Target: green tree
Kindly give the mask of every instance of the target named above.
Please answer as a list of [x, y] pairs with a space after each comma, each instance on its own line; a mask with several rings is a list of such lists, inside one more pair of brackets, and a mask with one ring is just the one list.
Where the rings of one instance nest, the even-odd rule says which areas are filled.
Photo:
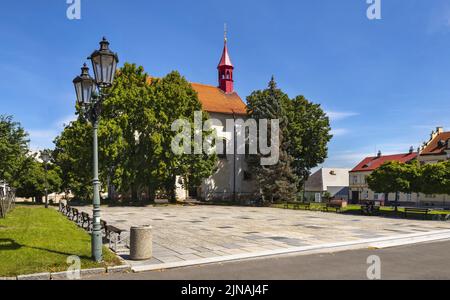
[[[273, 76], [266, 89], [253, 92], [247, 99], [247, 112], [249, 116], [257, 121], [264, 119], [268, 120], [268, 135], [267, 140], [271, 141], [271, 120], [279, 120], [280, 129], [279, 132], [279, 160], [277, 164], [268, 166], [261, 165], [260, 162], [261, 155], [248, 157], [248, 163], [251, 169], [255, 174], [264, 202], [271, 202], [279, 200], [284, 201], [291, 201], [296, 199], [297, 195], [297, 191], [298, 179], [292, 168], [293, 158], [288, 152], [290, 142], [289, 138], [289, 121], [287, 117], [285, 104], [289, 102], [289, 97], [278, 88]], [[259, 127], [258, 134], [262, 130]]]
[[[171, 149], [172, 139], [176, 133], [171, 131], [172, 122], [178, 119], [185, 119], [193, 122], [195, 111], [201, 111], [201, 106], [196, 93], [188, 82], [177, 72], [173, 72], [161, 79], [149, 79], [143, 68], [127, 62], [117, 73], [114, 84], [107, 92], [107, 97], [104, 102], [99, 127], [99, 146], [100, 178], [103, 183], [110, 182], [122, 196], [133, 201], [140, 201], [145, 193], [150, 201], [154, 200], [157, 190], [167, 189], [172, 201], [175, 201], [175, 177], [180, 176], [186, 178], [188, 183], [195, 184], [212, 173], [215, 163], [215, 156], [199, 155], [188, 155], [176, 156]], [[82, 116], [76, 121], [71, 123], [56, 140], [55, 160], [63, 172], [63, 187], [84, 198], [91, 194], [92, 146], [92, 128]], [[207, 116], [204, 112], [201, 117], [206, 120]], [[78, 114], [82, 114], [78, 107]]]
[[421, 180], [422, 186], [421, 191], [425, 194], [430, 194], [428, 195], [437, 194], [450, 194], [450, 162], [450, 161], [432, 164], [426, 164], [422, 166], [422, 173]]
[[55, 140], [55, 149], [53, 152], [53, 158], [56, 165], [60, 168], [62, 181], [61, 188], [66, 194], [73, 193], [76, 199], [86, 201], [91, 199], [92, 191], [92, 136], [91, 134], [92, 126], [81, 118], [67, 125], [63, 131]]
[[49, 194], [60, 191], [62, 181], [60, 177], [60, 170], [53, 164], [47, 164], [47, 173], [46, 175], [44, 164], [36, 160], [34, 156], [27, 157], [27, 159], [20, 177], [18, 180], [19, 184], [16, 191], [16, 195], [20, 197], [30, 198], [34, 198], [38, 203], [42, 203], [42, 197], [45, 195], [46, 187]]
[[299, 189], [303, 189], [304, 184], [310, 175], [310, 170], [324, 162], [327, 157], [328, 151], [328, 144], [333, 136], [330, 133], [331, 129], [329, 119], [319, 104], [315, 104], [309, 101], [303, 96], [298, 96], [291, 100], [285, 99], [285, 105], [287, 113], [289, 145], [287, 150], [289, 155], [293, 158], [292, 167], [294, 172], [299, 179], [298, 183]]
[[[197, 94], [193, 89], [189, 82], [177, 72], [175, 71], [160, 79], [156, 79], [152, 81], [152, 87], [154, 98], [157, 103], [156, 108], [156, 114], [159, 121], [158, 126], [162, 154], [157, 159], [158, 168], [155, 169], [158, 177], [163, 179], [162, 183], [169, 195], [170, 199], [173, 203], [176, 199], [175, 192], [176, 177], [179, 176], [184, 179], [184, 184], [185, 188], [194, 187], [200, 184], [201, 180], [210, 176], [214, 172], [217, 159], [217, 155], [207, 155], [203, 150], [201, 154], [194, 154], [195, 142], [193, 138], [194, 132], [194, 117], [196, 112], [201, 113], [202, 122], [206, 121], [208, 117], [207, 113], [202, 110], [202, 106]], [[188, 121], [191, 129], [191, 146], [192, 154], [183, 154], [179, 155], [173, 152], [171, 148], [172, 141], [178, 133], [171, 130], [172, 124], [177, 120], [183, 120]], [[202, 132], [202, 141], [213, 132]]]
[[159, 144], [157, 120], [155, 116], [155, 101], [148, 83], [148, 76], [143, 67], [132, 64], [126, 63], [118, 72], [113, 85], [108, 92], [108, 96], [103, 105], [99, 134], [102, 168], [122, 195], [130, 194], [130, 199], [135, 202], [141, 200], [141, 195], [144, 189], [153, 183], [154, 179], [150, 175], [147, 169], [155, 167], [154, 161]]
[[395, 193], [395, 211], [398, 212], [399, 193], [404, 192], [409, 193], [412, 189], [412, 185], [408, 176], [411, 165], [408, 166], [407, 164], [395, 161], [391, 161], [384, 164], [374, 171], [372, 173], [367, 179], [368, 184], [370, 189], [378, 193], [383, 193], [387, 194], [391, 193]]
[[20, 125], [19, 123], [13, 121], [13, 117], [9, 116], [0, 115], [0, 181], [4, 180], [14, 187], [18, 185], [17, 179], [20, 177], [20, 174], [27, 159], [27, 153], [29, 152], [28, 145], [28, 136], [24, 129]]

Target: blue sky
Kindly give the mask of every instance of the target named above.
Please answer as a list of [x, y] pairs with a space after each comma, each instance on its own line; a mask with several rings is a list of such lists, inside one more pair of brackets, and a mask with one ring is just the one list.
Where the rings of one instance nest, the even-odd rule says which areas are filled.
[[118, 52], [122, 62], [133, 62], [144, 66], [147, 72], [155, 76], [162, 76], [173, 70], [178, 70], [191, 81], [216, 85], [216, 69], [223, 45], [223, 23], [228, 23], [230, 52], [235, 68], [235, 88], [243, 99], [254, 90], [264, 88], [271, 75], [275, 75], [280, 87], [292, 96], [302, 94], [312, 101], [320, 103], [331, 117], [335, 136], [330, 145], [329, 158], [325, 165], [331, 167], [352, 167], [366, 155], [375, 154], [379, 148], [384, 153], [406, 152], [411, 145], [418, 147], [436, 126], [450, 127], [450, 0], [382, 0], [382, 19], [370, 21], [366, 16], [367, 5], [365, 0], [294, 0], [290, 1], [260, 0], [199, 0], [191, 1], [179, 0], [165, 1], [143, 0], [81, 0], [81, 20], [68, 20], [66, 16], [67, 0], [4, 0], [0, 5], [0, 114], [13, 115], [30, 133], [32, 149], [52, 147], [52, 140], [73, 117], [75, 96], [72, 83], [86, 57], [98, 46], [98, 42], [103, 35], [107, 36], [114, 51]]

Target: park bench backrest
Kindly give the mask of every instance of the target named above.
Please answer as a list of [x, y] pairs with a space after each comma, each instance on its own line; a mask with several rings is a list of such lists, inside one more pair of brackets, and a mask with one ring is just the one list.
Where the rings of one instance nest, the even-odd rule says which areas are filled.
[[429, 209], [423, 208], [405, 208], [405, 212], [413, 212], [428, 213], [429, 211]]

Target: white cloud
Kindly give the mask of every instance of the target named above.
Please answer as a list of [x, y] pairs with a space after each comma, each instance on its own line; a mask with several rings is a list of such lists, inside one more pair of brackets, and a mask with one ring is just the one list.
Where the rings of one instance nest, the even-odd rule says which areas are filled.
[[353, 112], [348, 112], [330, 111], [326, 111], [326, 113], [330, 119], [332, 121], [336, 121], [345, 119], [351, 117], [359, 115], [359, 113]]
[[29, 135], [35, 139], [46, 139], [54, 136], [55, 132], [55, 130], [32, 130], [28, 131]]
[[347, 168], [353, 168], [361, 161], [365, 158], [369, 156], [373, 156], [375, 154], [368, 152], [346, 151], [340, 151], [342, 152], [330, 153], [329, 157], [323, 165], [323, 167]]
[[49, 128], [43, 129], [32, 129], [28, 131], [30, 140], [30, 147], [36, 151], [41, 150], [47, 148], [53, 148], [53, 141], [60, 133], [64, 129], [65, 125], [67, 125], [71, 122], [76, 120], [77, 116], [75, 115], [69, 115], [53, 123]]
[[347, 135], [350, 131], [348, 129], [344, 128], [336, 128], [331, 130], [330, 135], [331, 133], [334, 137]]
[[77, 116], [75, 115], [69, 115], [55, 123], [55, 126], [58, 126], [58, 128], [64, 129], [65, 126], [70, 124], [72, 122], [77, 120]]

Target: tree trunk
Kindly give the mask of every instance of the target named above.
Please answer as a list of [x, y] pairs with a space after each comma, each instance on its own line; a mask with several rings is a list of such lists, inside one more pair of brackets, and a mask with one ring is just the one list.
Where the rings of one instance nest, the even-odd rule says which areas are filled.
[[167, 185], [167, 190], [169, 198], [169, 202], [172, 203], [176, 203], [177, 199], [176, 198], [176, 190], [175, 192], [176, 186], [176, 177], [177, 176], [173, 175]]
[[133, 184], [131, 187], [131, 202], [136, 203], [134, 202], [138, 202], [138, 192], [136, 187], [137, 186]]
[[395, 210], [396, 214], [398, 212], [399, 196], [399, 192], [396, 192], [395, 197]]
[[149, 184], [148, 189], [148, 202], [151, 203], [155, 203], [156, 193], [156, 189], [153, 184]]

